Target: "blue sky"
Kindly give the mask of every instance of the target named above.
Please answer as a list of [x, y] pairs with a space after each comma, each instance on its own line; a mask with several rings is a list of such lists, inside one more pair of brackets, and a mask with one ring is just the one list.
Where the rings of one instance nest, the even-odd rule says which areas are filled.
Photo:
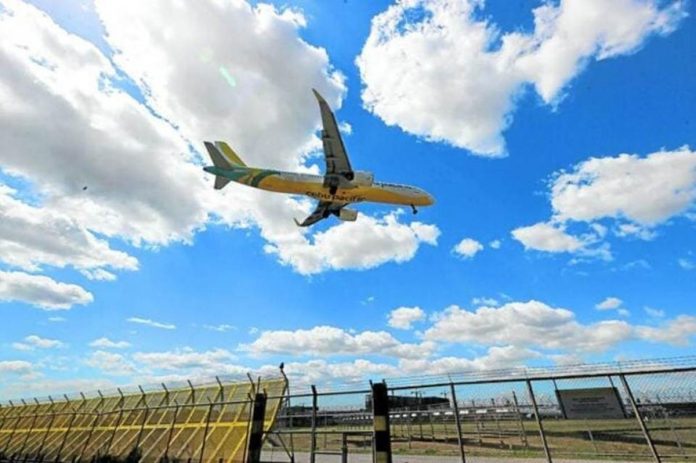
[[[433, 0], [409, 8], [389, 2], [325, 1], [200, 3], [197, 10], [184, 12], [160, 2], [116, 8], [105, 1], [31, 2], [0, 0], [1, 99], [0, 210], [7, 219], [0, 229], [0, 305], [7, 320], [0, 334], [0, 371], [12, 378], [0, 386], [1, 397], [222, 374], [269, 370], [283, 360], [297, 381], [316, 382], [511, 366], [687, 355], [696, 332], [696, 207], [696, 158], [693, 119], [696, 102], [696, 33], [691, 2], [636, 0], [597, 2], [464, 2], [457, 6]], [[438, 203], [415, 216], [386, 206], [362, 204], [356, 224], [327, 220], [303, 235], [291, 221], [310, 209], [311, 203], [233, 185], [218, 193], [200, 171], [203, 139], [226, 139], [249, 163], [291, 169], [321, 167], [316, 136], [320, 118], [309, 88], [319, 87], [351, 130], [343, 136], [354, 167], [375, 172], [377, 179], [417, 185], [434, 194]], [[236, 79], [232, 87], [218, 70], [222, 66]], [[29, 27], [42, 33], [27, 37]]]

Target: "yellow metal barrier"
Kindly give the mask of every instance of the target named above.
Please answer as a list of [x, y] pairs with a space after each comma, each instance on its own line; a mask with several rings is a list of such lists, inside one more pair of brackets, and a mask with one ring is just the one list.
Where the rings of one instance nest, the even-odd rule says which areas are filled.
[[210, 384], [169, 389], [164, 385], [158, 390], [112, 394], [70, 399], [13, 403], [0, 406], [0, 456], [17, 461], [69, 462], [88, 461], [105, 455], [121, 459], [138, 454], [141, 462], [179, 461], [184, 462], [241, 462], [244, 458], [254, 394], [258, 391], [268, 395], [264, 424], [265, 430], [270, 430], [274, 423], [287, 388], [287, 382], [283, 377], [252, 382], [220, 382]]

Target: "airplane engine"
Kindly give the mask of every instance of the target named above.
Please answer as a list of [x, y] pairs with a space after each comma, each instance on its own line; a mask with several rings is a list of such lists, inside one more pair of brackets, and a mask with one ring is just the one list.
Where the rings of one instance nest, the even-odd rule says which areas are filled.
[[343, 221], [356, 221], [358, 215], [358, 211], [350, 209], [342, 208], [339, 213], [338, 218]]
[[368, 187], [373, 185], [374, 181], [374, 174], [370, 172], [362, 171], [354, 171], [354, 177], [352, 181], [353, 185], [358, 186], [363, 186]]

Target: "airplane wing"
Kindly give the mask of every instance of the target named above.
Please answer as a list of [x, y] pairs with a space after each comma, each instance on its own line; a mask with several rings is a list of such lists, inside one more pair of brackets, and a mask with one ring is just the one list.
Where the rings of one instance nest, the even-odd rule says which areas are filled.
[[338, 212], [345, 204], [329, 202], [330, 201], [320, 201], [314, 211], [302, 222], [295, 219], [295, 223], [300, 227], [307, 227], [312, 225], [328, 217], [332, 214]]
[[326, 164], [326, 169], [325, 173], [327, 176], [334, 175], [340, 175], [349, 179], [353, 179], [353, 171], [338, 128], [335, 117], [328, 104], [324, 99], [316, 90], [312, 90], [319, 104], [323, 127], [322, 136], [323, 148]]

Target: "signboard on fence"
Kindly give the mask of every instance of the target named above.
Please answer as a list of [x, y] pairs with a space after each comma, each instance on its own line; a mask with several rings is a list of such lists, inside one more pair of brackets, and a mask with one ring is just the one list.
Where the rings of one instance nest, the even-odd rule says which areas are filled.
[[618, 391], [613, 387], [605, 387], [601, 388], [568, 389], [555, 391], [565, 418], [570, 419], [621, 419], [625, 417], [624, 409], [620, 401]]

